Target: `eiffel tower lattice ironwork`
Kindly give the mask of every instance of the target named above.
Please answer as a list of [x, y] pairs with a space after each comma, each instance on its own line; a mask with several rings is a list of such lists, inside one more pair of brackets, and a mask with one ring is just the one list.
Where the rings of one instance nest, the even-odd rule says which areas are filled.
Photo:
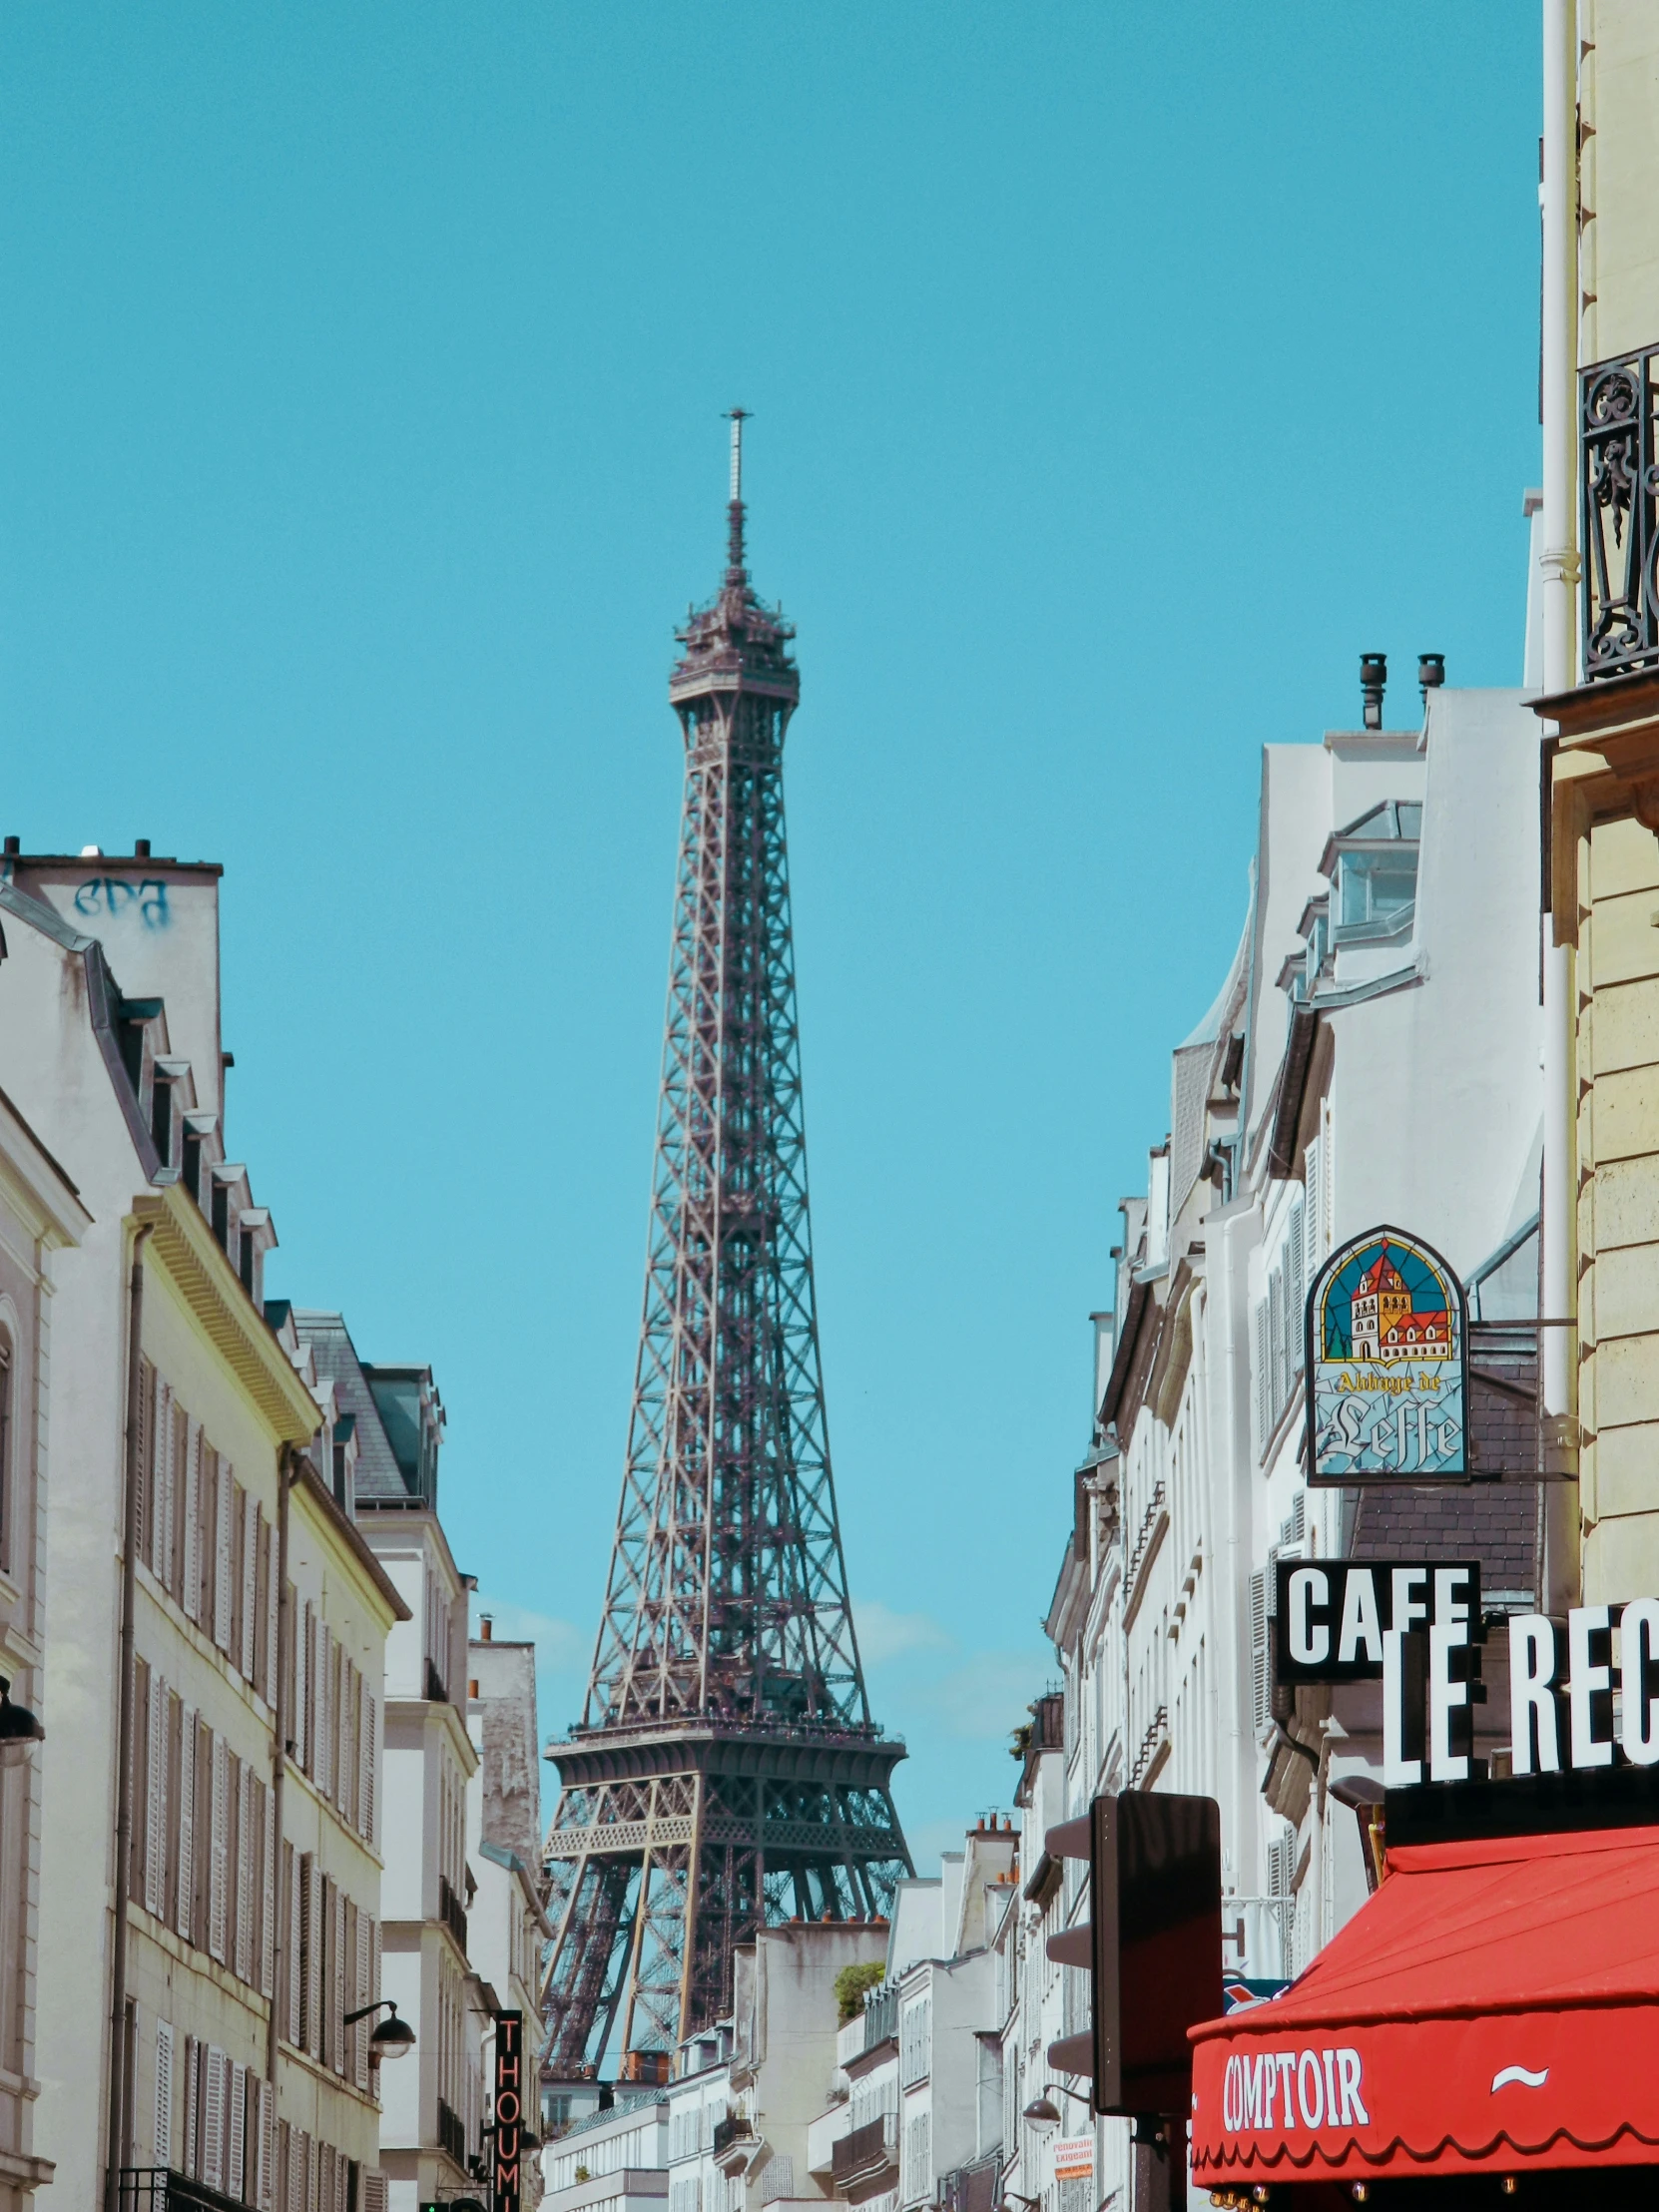
[[637, 2053], [664, 2053], [731, 2007], [734, 1949], [765, 1924], [886, 1915], [909, 1862], [889, 1786], [903, 1747], [871, 1723], [850, 1611], [828, 1445], [812, 1259], [782, 774], [784, 737], [800, 696], [790, 627], [755, 595], [745, 564], [741, 410], [733, 410], [728, 566], [716, 600], [688, 617], [669, 691], [684, 737], [686, 766], [642, 1331], [617, 1531], [583, 1720], [550, 1749], [562, 1788], [544, 1853], [554, 1934], [543, 1986], [550, 2079]]

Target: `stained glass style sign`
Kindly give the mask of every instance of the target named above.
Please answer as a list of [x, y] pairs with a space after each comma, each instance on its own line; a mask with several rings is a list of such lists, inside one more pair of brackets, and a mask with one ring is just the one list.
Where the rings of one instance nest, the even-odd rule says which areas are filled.
[[1383, 1226], [1348, 1242], [1331, 1255], [1312, 1284], [1307, 1307], [1307, 1377], [1311, 1482], [1344, 1483], [1393, 1478], [1407, 1484], [1465, 1480], [1468, 1476], [1466, 1416], [1466, 1320], [1462, 1287], [1442, 1259], [1417, 1237]]

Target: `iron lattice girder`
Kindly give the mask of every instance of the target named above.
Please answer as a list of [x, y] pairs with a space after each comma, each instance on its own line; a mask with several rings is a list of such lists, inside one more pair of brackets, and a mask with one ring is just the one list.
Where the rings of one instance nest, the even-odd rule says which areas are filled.
[[889, 1789], [902, 1748], [871, 1725], [848, 1601], [829, 1451], [813, 1273], [782, 775], [784, 738], [800, 692], [789, 627], [754, 595], [742, 557], [742, 506], [734, 480], [730, 564], [717, 600], [689, 618], [669, 692], [685, 738], [686, 764], [641, 1338], [617, 1530], [582, 1725], [552, 1750], [562, 1790], [544, 1853], [557, 1930], [543, 1986], [553, 2072], [602, 2061], [615, 2046], [663, 2049], [731, 2005], [733, 1948], [768, 1919], [884, 1914], [909, 1863]]

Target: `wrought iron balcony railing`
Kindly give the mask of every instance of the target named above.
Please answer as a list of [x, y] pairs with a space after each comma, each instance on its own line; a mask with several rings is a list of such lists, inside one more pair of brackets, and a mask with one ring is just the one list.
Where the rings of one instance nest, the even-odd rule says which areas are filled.
[[1659, 663], [1659, 383], [1658, 345], [1585, 368], [1580, 378], [1580, 418], [1583, 572], [1581, 589], [1583, 670], [1586, 681], [1632, 673]]
[[440, 1920], [453, 1936], [464, 1953], [467, 1949], [468, 1934], [468, 1918], [459, 1898], [445, 1876], [440, 1876]]
[[118, 2172], [117, 2204], [120, 2212], [244, 2212], [243, 2199], [231, 2196], [167, 2168], [126, 2168]]
[[730, 2151], [753, 2143], [756, 2139], [754, 2126], [750, 2117], [742, 2113], [733, 2113], [717, 2122], [713, 2130], [712, 2153], [717, 2161]]
[[863, 2050], [868, 2053], [884, 2041], [897, 2038], [897, 1987], [892, 1986], [879, 1988], [866, 1999], [863, 2016], [864, 2031]]
[[860, 2182], [897, 2165], [897, 2117], [890, 2111], [854, 2128], [833, 2143], [831, 2151], [831, 2170], [837, 2193], [842, 2185]]
[[439, 2098], [437, 2109], [437, 2130], [439, 2147], [464, 2171], [467, 2164], [467, 2149], [465, 2124], [461, 2116], [443, 2100]]

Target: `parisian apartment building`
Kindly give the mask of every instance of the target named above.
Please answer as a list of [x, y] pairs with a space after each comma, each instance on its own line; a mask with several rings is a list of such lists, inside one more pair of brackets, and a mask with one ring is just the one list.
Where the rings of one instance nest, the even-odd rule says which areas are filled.
[[[467, 1590], [435, 1514], [442, 1405], [429, 1370], [359, 1362], [342, 1318], [266, 1297], [265, 1270], [276, 1228], [226, 1141], [227, 1071], [219, 994], [220, 868], [152, 854], [27, 854], [7, 839], [0, 890], [0, 2207], [59, 2202], [150, 2212], [186, 2188], [194, 2201], [273, 2212], [384, 2212], [478, 2186], [486, 2122], [485, 2049], [496, 2009], [532, 2010], [539, 1912], [524, 1841], [536, 1824], [521, 1682], [500, 1690], [522, 1722], [511, 1750], [513, 1821], [468, 1805], [483, 1762], [468, 1733]], [[475, 1972], [466, 1945], [481, 1867], [498, 1988]]]

